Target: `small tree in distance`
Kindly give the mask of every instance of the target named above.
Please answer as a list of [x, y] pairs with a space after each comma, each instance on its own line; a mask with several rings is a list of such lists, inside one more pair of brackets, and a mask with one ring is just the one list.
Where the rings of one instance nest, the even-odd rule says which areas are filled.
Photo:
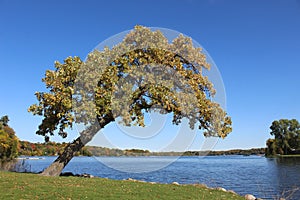
[[68, 135], [64, 130], [75, 123], [84, 124], [87, 128], [81, 132], [79, 137], [67, 146], [64, 151], [42, 174], [55, 176], [60, 174], [62, 170], [72, 158], [85, 144], [89, 142], [100, 129], [119, 118], [123, 124], [129, 126], [133, 125], [144, 126], [144, 113], [154, 111], [164, 114], [173, 113], [173, 124], [179, 125], [184, 117], [188, 119], [190, 128], [194, 129], [195, 125], [200, 129], [205, 129], [204, 136], [226, 137], [231, 131], [231, 120], [220, 106], [211, 100], [216, 92], [211, 82], [202, 73], [203, 68], [209, 70], [210, 66], [200, 48], [194, 48], [191, 39], [180, 35], [171, 42], [159, 31], [152, 31], [146, 27], [136, 26], [134, 30], [127, 34], [122, 42], [110, 49], [106, 47], [103, 51], [95, 50], [89, 54], [85, 63], [77, 57], [68, 57], [63, 63], [55, 62], [55, 70], [47, 70], [43, 80], [49, 92], [37, 92], [36, 96], [39, 103], [29, 107], [28, 111], [34, 114], [43, 116], [43, 120], [36, 133], [45, 137], [46, 142], [58, 130], [58, 134], [64, 138]]
[[271, 131], [270, 134], [275, 137], [273, 138], [275, 139], [268, 139], [266, 145], [267, 143], [267, 147], [266, 154], [268, 156], [272, 156], [278, 154], [282, 155], [295, 154], [300, 152], [300, 123], [295, 119], [290, 120], [286, 119], [279, 119], [281, 120], [276, 121], [278, 120], [273, 121], [271, 126], [270, 127]]

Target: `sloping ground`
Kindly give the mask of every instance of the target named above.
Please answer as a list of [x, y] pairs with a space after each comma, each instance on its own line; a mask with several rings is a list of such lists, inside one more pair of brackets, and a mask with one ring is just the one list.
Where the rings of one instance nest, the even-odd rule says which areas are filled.
[[245, 198], [231, 193], [189, 185], [154, 184], [129, 181], [121, 181], [98, 178], [61, 177], [45, 177], [34, 174], [17, 173], [0, 171], [0, 199], [139, 199], [194, 199], [225, 200], [241, 200]]

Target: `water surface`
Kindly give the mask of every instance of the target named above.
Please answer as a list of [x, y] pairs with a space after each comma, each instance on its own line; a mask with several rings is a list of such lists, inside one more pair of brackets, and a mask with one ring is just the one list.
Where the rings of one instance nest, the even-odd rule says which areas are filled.
[[[300, 200], [300, 190], [296, 191], [296, 188], [300, 188], [300, 157], [296, 158], [287, 158], [275, 159], [256, 156], [209, 156], [203, 157], [194, 156], [190, 157], [181, 157], [162, 169], [150, 172], [140, 173], [132, 173], [137, 166], [139, 170], [143, 166], [147, 169], [156, 169], [157, 166], [168, 162], [174, 160], [174, 157], [102, 157], [98, 158], [92, 157], [74, 157], [64, 170], [64, 172], [71, 172], [75, 174], [87, 173], [100, 177], [120, 180], [131, 178], [150, 182], [169, 183], [176, 182], [183, 184], [203, 183], [211, 187], [222, 187], [228, 190], [233, 190], [239, 194], [244, 195], [249, 193], [264, 199], [274, 199], [283, 196], [288, 197], [292, 200]], [[43, 157], [46, 159], [32, 160], [26, 160], [25, 165], [28, 170], [32, 172], [39, 172], [51, 164], [55, 157]], [[100, 162], [100, 160], [112, 167], [116, 166], [123, 171], [120, 171], [109, 167]]]

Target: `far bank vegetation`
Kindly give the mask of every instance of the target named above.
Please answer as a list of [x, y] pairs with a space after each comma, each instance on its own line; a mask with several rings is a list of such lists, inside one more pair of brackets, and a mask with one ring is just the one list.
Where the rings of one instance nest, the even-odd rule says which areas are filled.
[[[149, 150], [135, 149], [127, 149], [123, 150], [119, 149], [113, 149], [104, 147], [94, 146], [85, 146], [81, 151], [76, 154], [76, 156], [209, 156], [232, 155], [242, 155], [246, 156], [253, 155], [264, 155], [265, 151], [265, 148], [255, 148], [246, 150], [238, 149], [223, 151], [197, 151], [175, 152], [150, 152]], [[26, 141], [20, 141], [20, 146], [19, 155], [26, 156], [55, 156], [59, 155], [64, 148], [68, 143], [58, 143], [54, 142], [40, 143], [33, 143]]]

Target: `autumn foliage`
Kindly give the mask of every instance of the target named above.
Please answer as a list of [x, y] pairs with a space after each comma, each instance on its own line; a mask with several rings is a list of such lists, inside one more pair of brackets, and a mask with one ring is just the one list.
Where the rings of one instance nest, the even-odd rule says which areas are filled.
[[[63, 143], [52, 142], [40, 143], [34, 143], [26, 141], [20, 141], [19, 155], [22, 156], [56, 156], [61, 154], [66, 146], [67, 146], [67, 143], [63, 142]], [[78, 155], [87, 156], [91, 156], [91, 154], [87, 149], [86, 147], [83, 147], [80, 151], [76, 152], [75, 156], [80, 156]]]
[[8, 121], [9, 121], [7, 116], [3, 116], [0, 120], [0, 162], [3, 162], [10, 161], [17, 157], [18, 155], [19, 141], [14, 131], [11, 127], [8, 126]]

